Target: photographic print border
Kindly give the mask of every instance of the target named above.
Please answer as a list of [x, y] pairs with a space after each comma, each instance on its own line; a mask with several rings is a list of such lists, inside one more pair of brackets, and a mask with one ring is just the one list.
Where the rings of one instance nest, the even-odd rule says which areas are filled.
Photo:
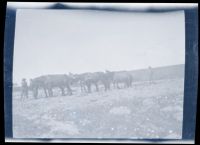
[[[67, 5], [67, 4], [54, 3], [48, 7], [40, 8], [41, 9], [75, 9], [92, 10], [115, 11], [140, 12], [152, 12], [156, 13], [161, 12], [167, 12], [181, 10], [185, 10], [185, 70], [184, 93], [184, 102], [183, 117], [183, 121], [182, 140], [194, 140], [195, 138], [196, 115], [197, 105], [198, 78], [198, 7], [191, 8], [183, 7], [172, 8], [170, 7], [154, 8], [152, 7], [144, 10], [136, 9], [125, 9], [119, 8], [91, 6], [85, 7], [79, 7]], [[13, 60], [13, 56], [15, 27], [16, 13], [17, 8], [10, 7], [8, 2], [6, 10], [5, 28], [4, 39], [4, 98], [4, 110], [5, 134], [5, 138], [13, 138], [12, 121], [12, 82]], [[144, 141], [155, 142], [168, 141], [172, 141], [175, 139], [132, 139], [126, 138], [124, 139], [120, 138], [119, 141]], [[80, 140], [102, 140], [102, 139], [84, 138], [85, 139], [80, 138]], [[53, 139], [41, 139], [44, 141], [49, 141]], [[76, 140], [74, 139], [66, 138], [63, 140]], [[103, 139], [104, 141], [114, 140], [112, 139]], [[79, 138], [75, 139], [79, 141]]]

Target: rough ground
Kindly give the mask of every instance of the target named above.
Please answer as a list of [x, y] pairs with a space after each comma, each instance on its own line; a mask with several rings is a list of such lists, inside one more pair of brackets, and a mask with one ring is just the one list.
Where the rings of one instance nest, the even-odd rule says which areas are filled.
[[155, 81], [154, 84], [150, 85], [146, 82], [135, 83], [132, 88], [120, 89], [113, 89], [107, 92], [102, 91], [89, 94], [83, 93], [81, 94], [78, 90], [73, 96], [58, 96], [47, 98], [42, 97], [38, 99], [34, 99], [32, 98], [21, 100], [14, 93], [13, 100], [13, 129], [14, 137], [19, 138], [181, 138], [182, 131], [183, 95], [183, 79], [173, 79], [171, 80], [163, 80]]

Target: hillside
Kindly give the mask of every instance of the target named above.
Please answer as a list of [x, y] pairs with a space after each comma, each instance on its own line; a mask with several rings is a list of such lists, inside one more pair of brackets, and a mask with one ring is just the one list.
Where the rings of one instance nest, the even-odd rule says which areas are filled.
[[[160, 67], [152, 68], [153, 76], [152, 74], [152, 79], [154, 80], [171, 79], [180, 78], [184, 78], [184, 67], [185, 65], [183, 64], [179, 64], [181, 65], [176, 65]], [[144, 81], [149, 80], [149, 70], [147, 69], [142, 69], [138, 70], [128, 71], [132, 73], [134, 80], [135, 81]]]
[[21, 100], [13, 96], [13, 129], [14, 137], [19, 138], [89, 138], [164, 138], [170, 138], [174, 139], [181, 138], [182, 132], [183, 94], [184, 78], [180, 79], [167, 79], [154, 81], [154, 84], [149, 84], [148, 82], [144, 82], [139, 85], [135, 85], [131, 88], [121, 89], [113, 89], [110, 91], [106, 91], [94, 92], [90, 94], [78, 92], [71, 96], [58, 96], [47, 98], [33, 99], [33, 98]]

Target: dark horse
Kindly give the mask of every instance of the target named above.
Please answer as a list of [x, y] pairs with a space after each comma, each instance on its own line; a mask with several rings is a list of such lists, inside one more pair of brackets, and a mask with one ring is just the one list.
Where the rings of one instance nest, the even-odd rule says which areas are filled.
[[113, 81], [114, 72], [112, 72], [107, 70], [103, 73], [99, 74], [100, 80], [103, 85], [105, 89], [105, 91], [107, 91], [111, 89], [111, 85]]
[[33, 92], [34, 97], [37, 98], [39, 89], [43, 89], [46, 97], [50, 97], [53, 96], [53, 88], [60, 88], [63, 97], [65, 94], [65, 88], [67, 88], [67, 91], [69, 95], [72, 95], [72, 91], [70, 87], [72, 80], [72, 78], [65, 74], [56, 74], [54, 75], [46, 75], [35, 78], [30, 80], [30, 88]]
[[128, 88], [132, 86], [133, 76], [129, 73], [127, 71], [123, 71], [121, 72], [116, 72], [113, 77], [113, 83], [115, 88], [120, 89], [121, 88], [120, 85], [123, 85], [124, 88]]
[[74, 75], [76, 80], [79, 84], [81, 88], [81, 92], [85, 92], [90, 93], [92, 92], [92, 86], [95, 86], [97, 92], [98, 90], [99, 92], [99, 85], [100, 77], [99, 77], [102, 72], [92, 72], [94, 73], [86, 72], [88, 73], [76, 74]]

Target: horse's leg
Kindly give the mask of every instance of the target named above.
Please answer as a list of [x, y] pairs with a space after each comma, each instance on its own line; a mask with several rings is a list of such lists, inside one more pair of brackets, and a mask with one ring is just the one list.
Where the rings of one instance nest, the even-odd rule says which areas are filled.
[[130, 80], [129, 85], [131, 88], [132, 86], [132, 80]]
[[105, 81], [103, 85], [104, 85], [104, 90], [107, 91], [107, 87]]
[[97, 93], [99, 90], [98, 85], [99, 84], [95, 83]]
[[113, 82], [113, 88], [116, 89], [117, 87], [115, 82]]
[[91, 85], [89, 84], [87, 84], [88, 93], [91, 93]]
[[61, 89], [62, 96], [65, 96], [65, 92], [63, 87], [61, 85], [60, 89]]
[[108, 90], [110, 90], [110, 83], [108, 81]]
[[88, 89], [89, 93], [91, 93], [91, 86], [90, 84]]
[[118, 81], [117, 83], [116, 81], [117, 89], [120, 89]]
[[[47, 91], [45, 87], [43, 88], [44, 90], [45, 96], [48, 97]], [[48, 93], [49, 93], [49, 92], [48, 91]]]
[[83, 92], [87, 92], [86, 86], [82, 83], [81, 84], [81, 90], [82, 94]]
[[81, 92], [84, 92], [84, 89], [82, 84], [80, 84], [81, 90]]
[[106, 91], [110, 90], [109, 89], [109, 86], [107, 81], [106, 83]]
[[104, 85], [105, 87], [105, 91], [109, 90], [108, 89], [108, 85], [105, 81]]
[[23, 89], [21, 92], [21, 100], [23, 100]]
[[129, 81], [125, 81], [124, 86], [124, 88], [128, 88], [129, 87], [128, 82]]
[[54, 88], [49, 88], [49, 97], [53, 97], [53, 90], [52, 89]]
[[38, 89], [36, 88], [34, 89], [33, 89], [32, 93], [33, 91], [33, 96], [36, 100], [37, 99], [38, 91]]
[[130, 88], [130, 82], [128, 82], [128, 88]]
[[67, 86], [67, 91], [69, 95], [70, 95], [74, 94], [72, 92], [72, 90], [68, 84]]
[[36, 99], [37, 97], [35, 91], [36, 90], [32, 90], [33, 98]]
[[150, 74], [149, 81], [150, 86], [152, 83], [152, 76]]
[[87, 91], [87, 89], [85, 85], [83, 85], [83, 88], [86, 93]]
[[28, 98], [28, 90], [27, 89], [25, 93], [27, 100]]
[[38, 98], [38, 87], [35, 91], [35, 98]]

